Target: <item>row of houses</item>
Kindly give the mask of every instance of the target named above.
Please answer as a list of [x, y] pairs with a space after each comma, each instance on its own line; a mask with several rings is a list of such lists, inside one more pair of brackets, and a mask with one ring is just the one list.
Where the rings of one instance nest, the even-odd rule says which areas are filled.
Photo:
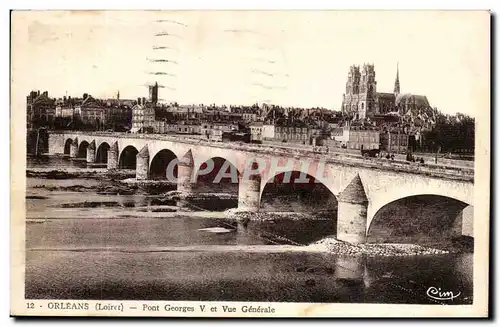
[[417, 141], [419, 141], [419, 134], [411, 134], [403, 129], [382, 130], [371, 127], [344, 127], [342, 128], [337, 128], [332, 132], [330, 137], [323, 140], [320, 145], [322, 145], [334, 148], [342, 148], [354, 150], [372, 150], [372, 149], [384, 151], [392, 153], [406, 153], [410, 147], [414, 149]]
[[321, 135], [322, 130], [317, 126], [313, 124], [308, 124], [301, 121], [290, 121], [276, 122], [269, 121], [265, 122], [254, 122], [249, 125], [252, 140], [257, 141], [272, 141], [286, 143], [309, 144], [313, 144], [312, 140]]
[[326, 146], [332, 148], [345, 148], [355, 150], [381, 149], [390, 152], [403, 153], [407, 151], [412, 136], [405, 130], [382, 131], [379, 127], [345, 126], [341, 127], [337, 124], [332, 124], [325, 128], [311, 122], [307, 123], [301, 120], [287, 120], [251, 122], [242, 129], [240, 124], [233, 122], [216, 121], [208, 122], [202, 122], [196, 119], [178, 121], [156, 120], [154, 108], [147, 105], [138, 104], [134, 109], [132, 132], [144, 132], [166, 134], [185, 134], [198, 135], [204, 138], [217, 141], [222, 141], [223, 133], [236, 132], [247, 132], [250, 136], [250, 141], [255, 143], [270, 142], [317, 146]]
[[79, 98], [65, 97], [58, 99], [49, 97], [48, 92], [32, 91], [27, 97], [27, 128], [31, 129], [41, 126], [50, 126], [58, 117], [66, 119], [77, 119], [84, 124], [93, 124], [97, 122], [101, 124], [120, 124], [134, 131], [152, 128], [159, 131], [169, 131], [174, 128], [165, 125], [162, 121], [178, 122], [194, 120], [203, 121], [213, 121], [229, 123], [240, 122], [248, 124], [259, 119], [260, 112], [258, 107], [232, 106], [223, 110], [216, 106], [182, 105], [175, 104], [167, 105], [161, 105], [144, 97], [134, 100], [110, 99], [97, 99], [86, 93]]
[[384, 119], [374, 120], [373, 127], [352, 126], [332, 116], [324, 120], [325, 114], [320, 110], [311, 111], [305, 117], [302, 111], [289, 110], [287, 115], [281, 115], [276, 107], [266, 113], [273, 118], [258, 122], [258, 107], [231, 107], [228, 112], [218, 111], [216, 107], [184, 106], [159, 106], [150, 99], [140, 98], [133, 100], [107, 99], [109, 100], [96, 99], [86, 93], [80, 98], [63, 97], [62, 99], [51, 99], [46, 91], [42, 93], [33, 91], [27, 98], [28, 128], [35, 127], [33, 123], [39, 121], [51, 122], [58, 117], [73, 119], [77, 117], [84, 123], [92, 124], [98, 121], [100, 125], [113, 124], [121, 124], [132, 132], [165, 133], [198, 135], [204, 138], [221, 141], [223, 133], [237, 132], [249, 134], [251, 142], [273, 142], [355, 149], [387, 149], [392, 152], [403, 152], [419, 137], [414, 131], [402, 130], [385, 130], [384, 123], [393, 124], [390, 120]]
[[[141, 130], [144, 132], [162, 134], [176, 134], [199, 135], [203, 137], [210, 138], [214, 134], [221, 134], [213, 132], [216, 131], [224, 132], [237, 131], [238, 129], [238, 124], [219, 122], [201, 124], [197, 121], [184, 121], [172, 122], [157, 120]], [[133, 132], [139, 132], [134, 130], [133, 130]]]
[[51, 126], [58, 117], [70, 121], [77, 120], [84, 124], [93, 124], [97, 122], [102, 125], [109, 124], [118, 124], [124, 126], [130, 126], [132, 118], [132, 111], [133, 101], [113, 99], [105, 100], [96, 99], [85, 92], [81, 98], [64, 97], [60, 99], [50, 98], [47, 91], [40, 93], [40, 91], [32, 91], [27, 97], [27, 128], [29, 129], [41, 126]]
[[[214, 121], [240, 121], [248, 123], [255, 121], [261, 116], [256, 112], [232, 112], [221, 110], [216, 110], [203, 107], [191, 106], [155, 106], [149, 105], [150, 107], [154, 107], [157, 119], [160, 120], [166, 119], [179, 121], [191, 119], [200, 119]], [[144, 106], [143, 104], [138, 106]], [[138, 107], [137, 109], [142, 109]]]

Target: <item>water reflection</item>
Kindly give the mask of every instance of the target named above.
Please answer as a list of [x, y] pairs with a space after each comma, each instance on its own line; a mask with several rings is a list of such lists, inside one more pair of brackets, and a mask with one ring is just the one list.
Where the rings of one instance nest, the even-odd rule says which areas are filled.
[[[344, 268], [345, 260], [341, 260], [341, 267], [334, 255], [311, 253], [249, 253], [244, 251], [222, 252], [189, 251], [125, 253], [108, 251], [100, 252], [54, 252], [28, 251], [26, 274], [26, 298], [153, 300], [173, 300], [252, 301], [324, 302], [339, 303], [408, 303], [439, 304], [426, 296], [426, 290], [431, 285], [438, 285], [444, 289], [461, 290], [462, 296], [442, 304], [471, 304], [472, 292], [470, 285], [457, 285], [449, 275], [439, 275], [429, 272], [419, 275], [424, 279], [414, 284], [409, 283], [402, 272], [388, 277], [384, 274], [370, 277], [360, 271], [380, 270], [362, 259], [352, 259], [361, 263], [359, 268], [348, 262], [349, 269]], [[431, 261], [446, 267], [450, 260], [445, 258], [427, 258], [423, 261]], [[382, 258], [378, 264], [386, 269], [390, 262]], [[407, 258], [399, 261], [401, 266], [412, 260]]]
[[71, 158], [67, 155], [63, 156], [27, 156], [27, 168], [45, 168], [50, 167], [55, 169], [60, 168], [69, 168], [67, 167], [76, 168], [87, 168], [87, 163], [85, 158]]
[[[321, 238], [322, 232], [311, 238], [307, 236], [289, 239], [278, 234], [278, 229], [273, 229], [269, 225], [266, 233], [261, 229], [263, 224], [256, 225], [250, 224], [246, 226], [242, 223], [220, 219], [183, 216], [183, 213], [173, 212], [171, 216], [165, 218], [157, 217], [148, 217], [148, 212], [166, 214], [167, 210], [144, 209], [140, 208], [136, 211], [131, 210], [124, 216], [120, 218], [118, 213], [128, 208], [69, 208], [64, 210], [33, 212], [27, 216], [31, 219], [44, 219], [44, 224], [27, 224], [27, 246], [35, 248], [58, 247], [97, 248], [110, 246], [135, 247], [140, 246], [163, 247], [197, 245], [219, 245], [223, 244], [242, 245], [275, 244], [309, 244]], [[276, 225], [287, 225], [290, 230], [295, 230], [296, 235], [304, 224], [285, 220]], [[210, 230], [225, 229], [232, 231], [231, 233], [214, 233]], [[42, 198], [28, 201], [44, 201]], [[33, 206], [28, 206], [28, 210], [33, 210]], [[74, 219], [66, 219], [69, 215]], [[142, 235], [150, 235], [143, 239]]]

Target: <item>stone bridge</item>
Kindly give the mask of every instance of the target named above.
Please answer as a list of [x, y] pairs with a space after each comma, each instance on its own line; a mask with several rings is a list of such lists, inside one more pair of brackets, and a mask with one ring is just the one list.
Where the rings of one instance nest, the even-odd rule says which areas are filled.
[[[348, 157], [339, 154], [315, 153], [309, 150], [296, 150], [253, 144], [210, 142], [205, 140], [176, 136], [161, 135], [93, 132], [61, 132], [49, 134], [49, 154], [64, 154], [72, 158], [83, 158], [90, 163], [103, 163], [110, 169], [135, 169], [137, 180], [165, 179], [169, 165], [174, 166], [178, 191], [190, 192], [196, 177], [206, 170], [209, 159], [224, 163], [220, 169], [224, 172], [236, 171], [238, 178], [232, 182], [238, 183], [238, 208], [247, 211], [259, 211], [264, 190], [271, 183], [276, 182], [274, 176], [290, 172], [300, 173], [300, 178], [322, 184], [333, 194], [337, 203], [337, 237], [346, 241], [360, 243], [370, 240], [390, 240], [409, 233], [415, 235], [415, 230], [426, 229], [428, 234], [433, 234], [433, 229], [441, 231], [439, 235], [449, 237], [460, 235], [472, 236], [474, 172], [471, 168], [441, 167], [418, 164], [395, 163], [381, 159], [368, 159]], [[416, 220], [423, 221], [418, 228], [415, 224]]]

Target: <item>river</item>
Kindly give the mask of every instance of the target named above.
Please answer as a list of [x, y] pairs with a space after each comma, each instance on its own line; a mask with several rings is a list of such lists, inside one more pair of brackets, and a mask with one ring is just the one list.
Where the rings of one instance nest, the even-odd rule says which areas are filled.
[[[472, 257], [471, 253], [404, 257], [351, 257], [316, 251], [302, 251], [301, 245], [308, 245], [336, 232], [329, 219], [280, 219], [269, 221], [251, 221], [245, 225], [225, 218], [218, 207], [236, 206], [236, 199], [227, 200], [220, 206], [215, 202], [196, 204], [200, 211], [178, 212], [174, 203], [162, 203], [155, 195], [145, 192], [125, 195], [99, 194], [96, 189], [110, 182], [97, 179], [46, 179], [29, 177], [27, 181], [26, 268], [25, 295], [27, 299], [180, 300], [319, 302], [347, 303], [472, 304]], [[62, 158], [29, 159], [28, 168], [66, 167], [83, 168], [87, 164]], [[430, 286], [461, 293], [456, 299], [444, 301], [432, 300], [426, 293]], [[279, 251], [280, 245], [287, 245], [294, 250]], [[70, 186], [81, 185], [77, 191]]]

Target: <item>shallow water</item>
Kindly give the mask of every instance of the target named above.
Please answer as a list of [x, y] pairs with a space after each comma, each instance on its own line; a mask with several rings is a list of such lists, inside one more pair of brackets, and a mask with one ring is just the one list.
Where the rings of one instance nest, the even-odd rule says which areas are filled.
[[[223, 218], [223, 213], [203, 210], [196, 212], [181, 212], [175, 203], [163, 204], [156, 195], [146, 194], [122, 195], [99, 195], [94, 188], [107, 181], [86, 179], [46, 180], [38, 178], [28, 178], [27, 194], [34, 197], [26, 200], [28, 222], [26, 228], [26, 298], [41, 299], [103, 299], [267, 301], [463, 304], [472, 302], [472, 254], [446, 255], [422, 257], [369, 258], [353, 258], [326, 253], [293, 251], [289, 252], [272, 251], [273, 247], [280, 244], [310, 244], [336, 232], [331, 220], [308, 220], [276, 219], [272, 221], [251, 221], [246, 225]], [[434, 301], [425, 294], [431, 286], [462, 293], [456, 299], [449, 301]], [[74, 164], [66, 159], [59, 158], [36, 163], [28, 161], [29, 166], [69, 167]], [[57, 186], [81, 185], [90, 188], [84, 192], [64, 191]], [[246, 247], [259, 247], [262, 251], [245, 251]], [[44, 184], [55, 188], [50, 190], [43, 188]], [[211, 201], [210, 206], [218, 206], [217, 202]]]

